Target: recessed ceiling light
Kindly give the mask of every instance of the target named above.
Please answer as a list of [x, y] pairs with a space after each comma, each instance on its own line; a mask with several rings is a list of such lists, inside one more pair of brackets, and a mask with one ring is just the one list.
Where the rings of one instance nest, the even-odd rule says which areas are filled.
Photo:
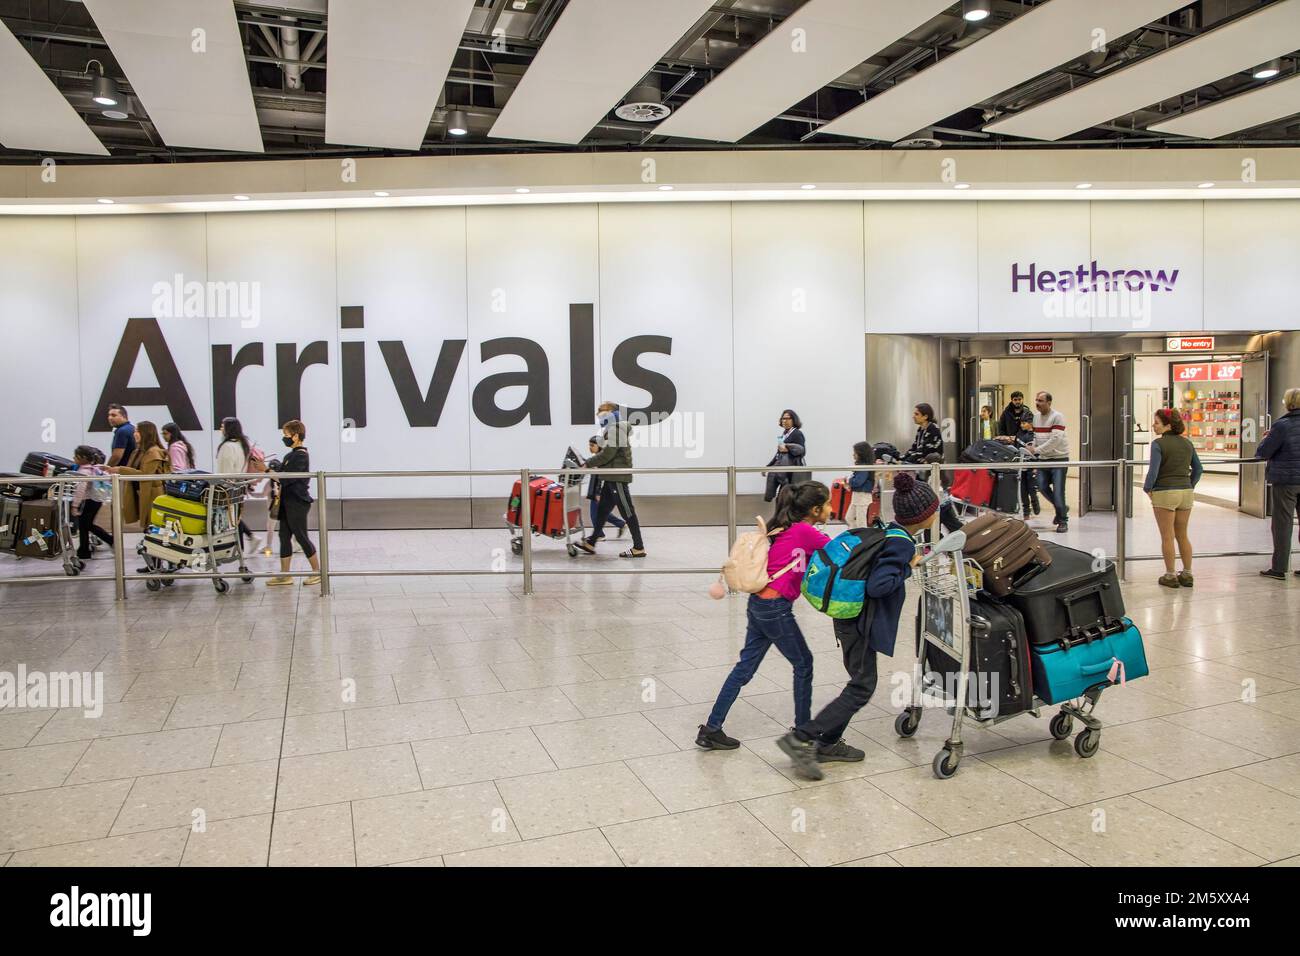
[[238, 201], [245, 201], [249, 200], [249, 196], [240, 194], [242, 195], [235, 195], [231, 198]]
[[953, 185], [955, 189], [963, 190], [970, 188], [970, 184], [965, 182], [960, 182]]
[[102, 115], [106, 118], [116, 120], [124, 120], [129, 118], [129, 114], [123, 106], [113, 106], [102, 109]]
[[379, 191], [374, 191], [373, 195], [377, 197], [387, 197], [391, 194], [387, 191], [377, 190]]
[[1281, 71], [1281, 63], [1280, 59], [1273, 59], [1257, 67], [1253, 73], [1253, 77], [1260, 80], [1269, 79], [1277, 76]]
[[1213, 182], [1203, 182], [1198, 184], [1198, 188], [1204, 189], [1213, 188], [1216, 184]]
[[670, 191], [674, 189], [673, 185], [664, 184], [657, 187], [659, 191]]
[[803, 184], [800, 188], [804, 190], [813, 190], [818, 187], [814, 184]]
[[979, 22], [989, 17], [991, 13], [991, 0], [962, 0], [962, 14], [964, 19], [970, 22]]
[[1084, 182], [1076, 184], [1075, 188], [1083, 190], [1090, 189], [1092, 188], [1093, 184], [1089, 182]]
[[95, 201], [100, 204], [114, 204], [115, 200], [108, 198], [100, 198]]
[[530, 193], [530, 189], [526, 187], [519, 187], [515, 189], [515, 193], [524, 194]]

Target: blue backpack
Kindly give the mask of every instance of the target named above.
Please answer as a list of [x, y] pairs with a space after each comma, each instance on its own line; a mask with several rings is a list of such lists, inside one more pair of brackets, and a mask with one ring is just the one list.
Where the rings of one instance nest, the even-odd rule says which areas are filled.
[[853, 619], [861, 614], [867, 602], [866, 583], [872, 566], [886, 539], [886, 529], [878, 523], [870, 527], [844, 531], [812, 555], [808, 562], [801, 585], [801, 593], [816, 610], [837, 619]]

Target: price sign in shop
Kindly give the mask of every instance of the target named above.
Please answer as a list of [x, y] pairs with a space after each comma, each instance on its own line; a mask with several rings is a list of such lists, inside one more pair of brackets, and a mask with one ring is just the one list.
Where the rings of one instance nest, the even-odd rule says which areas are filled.
[[1240, 362], [1220, 362], [1216, 363], [1173, 364], [1173, 378], [1175, 382], [1205, 382], [1241, 380], [1242, 366]]

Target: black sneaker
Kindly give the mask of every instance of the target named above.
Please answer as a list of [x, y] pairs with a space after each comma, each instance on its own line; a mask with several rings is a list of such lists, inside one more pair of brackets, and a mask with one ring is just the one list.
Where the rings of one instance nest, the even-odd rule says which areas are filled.
[[847, 744], [845, 740], [841, 739], [832, 745], [818, 745], [816, 749], [816, 760], [821, 763], [842, 761], [847, 762], [858, 762], [863, 760], [865, 756], [864, 751]]
[[1058, 533], [1066, 533], [1068, 530], [1068, 521], [1058, 521], [1055, 526], [1055, 531]]
[[1261, 576], [1279, 580], [1285, 580], [1285, 573], [1271, 569], [1266, 569], [1259, 572]]
[[804, 741], [800, 739], [793, 733], [788, 733], [777, 740], [777, 746], [790, 757], [794, 764], [797, 773], [804, 778], [812, 780], [820, 780], [824, 778], [824, 773], [818, 765], [816, 757], [817, 744], [813, 741]]
[[726, 735], [721, 729], [712, 729], [705, 725], [700, 725], [695, 742], [698, 747], [709, 750], [736, 750], [740, 745], [739, 741]]
[[1040, 502], [1036, 497], [1032, 501], [1032, 511], [1034, 515], [1039, 515], [1041, 510]]

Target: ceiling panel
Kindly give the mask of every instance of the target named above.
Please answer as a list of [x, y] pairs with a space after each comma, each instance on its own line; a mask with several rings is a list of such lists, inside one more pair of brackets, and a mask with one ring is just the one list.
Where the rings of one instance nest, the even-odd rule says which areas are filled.
[[0, 143], [9, 149], [101, 155], [108, 155], [108, 151], [8, 28], [0, 21], [0, 122]]
[[87, 8], [163, 140], [168, 146], [263, 152], [263, 146], [232, 0], [83, 0]]
[[325, 138], [328, 143], [419, 150], [474, 5], [474, 0], [386, 0], [381, 5], [372, 0], [331, 0], [329, 7], [328, 57]]
[[941, 0], [810, 0], [655, 128], [655, 134], [735, 142], [953, 5]]
[[1249, 15], [1185, 41], [1164, 52], [1148, 56], [1133, 65], [1086, 84], [1046, 102], [985, 126], [985, 131], [1051, 141], [1103, 123], [1251, 67], [1300, 47], [1300, 0], [1282, 0]]
[[1276, 80], [1256, 89], [1215, 103], [1148, 127], [1151, 131], [1208, 139], [1212, 139], [1300, 114], [1300, 74], [1283, 80]]
[[872, 98], [820, 128], [818, 132], [894, 142], [1090, 51], [1098, 28], [1112, 41], [1185, 5], [1185, 0], [1052, 0], [1021, 15], [985, 37]]
[[498, 117], [490, 133], [491, 137], [574, 144], [580, 142], [587, 134], [712, 5], [713, 0], [656, 0], [649, 6], [642, 0], [570, 0]]

